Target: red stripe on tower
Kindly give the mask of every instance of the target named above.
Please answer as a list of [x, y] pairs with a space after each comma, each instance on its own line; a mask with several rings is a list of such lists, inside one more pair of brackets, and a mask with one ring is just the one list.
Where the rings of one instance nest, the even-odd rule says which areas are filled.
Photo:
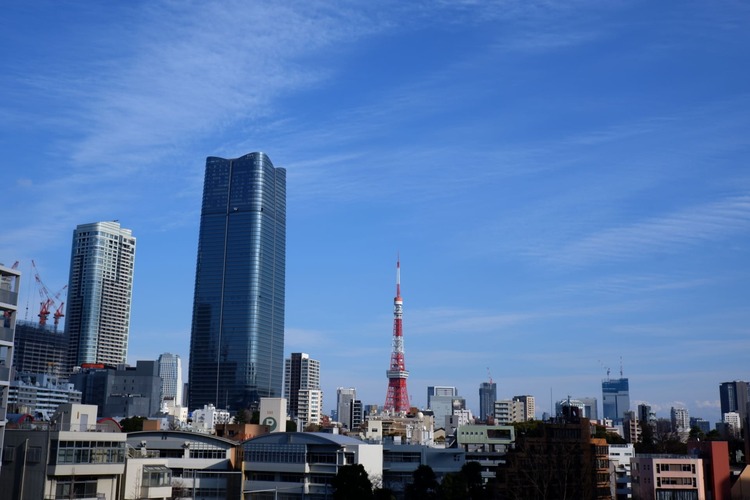
[[396, 413], [407, 412], [410, 407], [406, 381], [409, 374], [405, 367], [402, 323], [403, 303], [400, 292], [400, 259], [397, 259], [396, 294], [394, 301], [393, 347], [391, 357], [390, 366], [386, 373], [389, 382], [384, 411]]

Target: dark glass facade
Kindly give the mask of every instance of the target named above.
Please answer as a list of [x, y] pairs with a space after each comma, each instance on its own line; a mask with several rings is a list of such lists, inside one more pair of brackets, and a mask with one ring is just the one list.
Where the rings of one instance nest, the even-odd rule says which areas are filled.
[[626, 378], [608, 379], [602, 382], [603, 404], [603, 418], [612, 420], [616, 424], [622, 424], [624, 413], [630, 410], [629, 387], [629, 380]]
[[194, 299], [189, 366], [189, 405], [190, 411], [213, 403], [216, 407], [237, 410], [254, 406], [261, 397], [281, 397], [283, 368], [285, 287], [286, 200], [286, 170], [274, 167], [270, 159], [264, 153], [251, 153], [236, 159], [207, 157], [201, 216]]

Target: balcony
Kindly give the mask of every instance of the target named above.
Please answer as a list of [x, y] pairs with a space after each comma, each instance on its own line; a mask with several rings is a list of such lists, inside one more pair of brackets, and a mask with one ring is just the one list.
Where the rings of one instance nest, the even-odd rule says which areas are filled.
[[4, 327], [0, 327], [0, 341], [2, 341], [12, 343], [14, 339], [14, 330], [10, 328]]
[[0, 366], [0, 383], [5, 382], [10, 382], [10, 373], [11, 371], [10, 367], [2, 366]]
[[18, 300], [18, 294], [19, 293], [4, 289], [0, 289], [0, 303], [9, 304], [13, 306], [17, 306]]

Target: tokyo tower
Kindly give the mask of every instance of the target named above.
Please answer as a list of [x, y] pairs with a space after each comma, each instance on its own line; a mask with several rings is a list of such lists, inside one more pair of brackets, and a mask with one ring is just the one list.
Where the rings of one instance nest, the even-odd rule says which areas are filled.
[[386, 372], [387, 377], [389, 381], [384, 411], [398, 413], [409, 411], [410, 405], [407, 389], [406, 380], [409, 374], [405, 367], [402, 324], [403, 302], [400, 293], [400, 259], [397, 260], [396, 293], [394, 300], [393, 348], [389, 368]]

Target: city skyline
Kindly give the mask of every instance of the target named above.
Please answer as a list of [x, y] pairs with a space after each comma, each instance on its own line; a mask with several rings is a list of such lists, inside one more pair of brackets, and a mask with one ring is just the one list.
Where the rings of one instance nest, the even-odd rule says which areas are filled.
[[0, 243], [0, 262], [20, 261], [23, 278], [18, 317], [32, 320], [36, 300], [29, 263], [33, 257], [46, 284], [57, 290], [68, 281], [71, 229], [88, 221], [119, 220], [139, 238], [127, 360], [131, 363], [173, 351], [187, 366], [203, 176], [206, 156], [234, 157], [261, 150], [288, 172], [287, 268], [285, 353], [306, 352], [321, 362], [321, 390], [331, 396], [339, 386], [355, 387], [362, 402], [382, 405], [392, 341], [393, 263], [400, 253], [404, 294], [403, 329], [412, 405], [426, 405], [426, 386], [456, 386], [474, 412], [479, 410], [477, 388], [490, 368], [500, 400], [519, 394], [535, 395], [539, 415], [564, 397], [601, 397], [602, 364], [615, 368], [621, 357], [633, 407], [646, 401], [661, 418], [680, 406], [713, 422], [720, 421], [719, 383], [750, 379], [746, 366], [749, 338], [750, 175], [745, 165], [750, 149], [750, 71], [746, 62], [750, 37], [745, 25], [750, 6], [736, 2], [506, 2], [277, 3], [265, 5], [229, 2], [185, 6], [161, 1], [117, 5], [73, 4], [63, 8], [45, 1], [7, 6], [1, 33], [0, 111], [9, 213]]

